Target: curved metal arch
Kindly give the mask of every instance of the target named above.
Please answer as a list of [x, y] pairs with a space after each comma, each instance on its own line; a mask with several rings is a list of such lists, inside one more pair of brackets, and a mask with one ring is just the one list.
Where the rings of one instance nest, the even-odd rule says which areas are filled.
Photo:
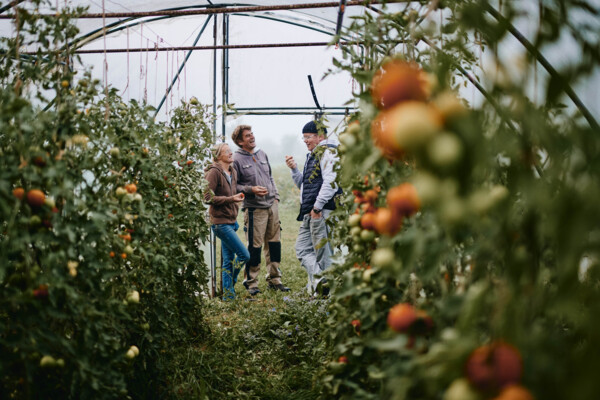
[[[166, 19], [177, 18], [172, 16], [162, 16], [143, 20], [141, 18], [133, 17], [120, 20], [107, 25], [106, 28], [111, 28], [106, 30], [106, 35], [112, 34], [131, 27], [137, 26], [143, 23], [155, 22]], [[241, 13], [235, 13], [231, 15], [245, 16], [264, 19], [271, 20], [292, 25], [311, 30], [328, 35], [335, 35], [335, 28], [331, 28], [330, 32], [326, 31], [327, 27], [319, 23], [322, 29], [312, 26], [288, 20], [291, 18], [269, 16], [265, 15], [257, 15]], [[89, 32], [73, 40], [68, 46], [78, 48], [95, 40], [101, 36], [106, 29], [102, 27]], [[194, 8], [213, 8], [235, 6], [248, 6], [253, 5], [246, 3], [234, 3], [230, 4], [206, 4], [183, 7], [167, 8], [159, 11], [170, 11]], [[336, 21], [316, 17], [330, 23], [335, 27]], [[307, 15], [299, 10], [289, 10], [290, 12]], [[132, 21], [136, 21], [135, 23], [127, 24]], [[347, 40], [347, 38], [341, 38]]]

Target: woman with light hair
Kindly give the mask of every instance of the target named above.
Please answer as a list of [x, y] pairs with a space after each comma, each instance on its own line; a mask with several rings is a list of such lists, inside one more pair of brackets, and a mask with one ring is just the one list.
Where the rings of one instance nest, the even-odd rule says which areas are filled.
[[233, 160], [233, 154], [229, 146], [225, 143], [215, 145], [213, 149], [213, 163], [205, 169], [205, 175], [210, 191], [205, 192], [205, 201], [210, 204], [209, 213], [212, 230], [221, 241], [222, 258], [223, 262], [222, 266], [223, 300], [233, 300], [235, 296], [235, 286], [239, 272], [244, 267], [250, 256], [247, 249], [236, 234], [239, 227], [237, 220], [239, 204], [244, 198], [244, 193], [236, 193], [237, 174], [232, 166]]

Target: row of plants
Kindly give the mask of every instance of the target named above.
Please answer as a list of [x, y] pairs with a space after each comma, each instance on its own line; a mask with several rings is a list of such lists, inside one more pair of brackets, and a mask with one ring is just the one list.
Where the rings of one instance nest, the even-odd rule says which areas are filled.
[[[212, 139], [210, 113], [194, 99], [174, 110], [169, 123], [154, 121], [152, 107], [132, 101], [126, 105], [113, 88], [104, 87], [87, 72], [81, 73], [79, 61], [67, 44], [78, 34], [72, 20], [85, 10], [62, 8], [52, 18], [14, 7], [16, 37], [0, 39], [0, 350], [0, 397], [22, 399], [45, 398], [169, 398], [172, 388], [168, 380], [173, 347], [205, 334], [203, 295], [206, 289], [206, 267], [201, 247], [209, 229], [204, 217], [202, 168]], [[36, 54], [19, 54], [24, 47], [36, 49]]]
[[[403, 13], [371, 13], [355, 18], [347, 34], [358, 36], [366, 43], [362, 51], [346, 46], [343, 58], [334, 61], [338, 68], [350, 72], [362, 88], [355, 95], [361, 109], [341, 135], [339, 177], [346, 195], [336, 213], [335, 245], [350, 250], [328, 274], [334, 287], [327, 328], [332, 356], [320, 375], [325, 398], [380, 399], [510, 400], [595, 398], [600, 390], [595, 376], [600, 358], [598, 241], [600, 136], [595, 121], [579, 109], [560, 104], [571, 85], [583, 80], [599, 61], [589, 26], [575, 22], [574, 14], [599, 12], [586, 2], [557, 1], [535, 3], [540, 13], [538, 34], [520, 69], [498, 55], [497, 46], [515, 31], [513, 22], [528, 10], [524, 2], [503, 2], [501, 14], [485, 1], [436, 1]], [[528, 94], [539, 52], [564, 34], [578, 38], [582, 58], [546, 80], [543, 99], [533, 103]], [[478, 107], [459, 97], [459, 85], [476, 73], [486, 101]], [[492, 76], [477, 71], [477, 52], [482, 45], [497, 68]], [[443, 22], [435, 26], [428, 14], [442, 12]]]

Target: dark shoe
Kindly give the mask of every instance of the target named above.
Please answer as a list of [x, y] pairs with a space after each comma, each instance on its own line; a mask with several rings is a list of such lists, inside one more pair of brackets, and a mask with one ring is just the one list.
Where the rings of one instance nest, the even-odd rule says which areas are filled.
[[272, 290], [278, 290], [282, 292], [290, 292], [291, 290], [290, 288], [286, 287], [282, 284], [269, 284], [268, 287]]
[[318, 284], [316, 290], [316, 294], [321, 297], [324, 298], [328, 298], [330, 290], [329, 285], [327, 281], [327, 279], [323, 278]]
[[262, 292], [257, 288], [250, 288], [249, 290], [248, 288], [248, 293], [252, 296], [254, 296]]

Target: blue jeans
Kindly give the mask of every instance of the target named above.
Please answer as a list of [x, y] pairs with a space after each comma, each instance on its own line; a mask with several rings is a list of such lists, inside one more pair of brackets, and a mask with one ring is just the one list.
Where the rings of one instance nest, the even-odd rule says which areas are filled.
[[237, 221], [233, 224], [222, 224], [212, 225], [211, 227], [216, 236], [221, 240], [221, 246], [223, 262], [222, 266], [223, 300], [230, 300], [235, 298], [235, 291], [234, 287], [237, 281], [238, 274], [242, 268], [250, 258], [249, 252], [239, 238], [236, 233], [239, 227]]

